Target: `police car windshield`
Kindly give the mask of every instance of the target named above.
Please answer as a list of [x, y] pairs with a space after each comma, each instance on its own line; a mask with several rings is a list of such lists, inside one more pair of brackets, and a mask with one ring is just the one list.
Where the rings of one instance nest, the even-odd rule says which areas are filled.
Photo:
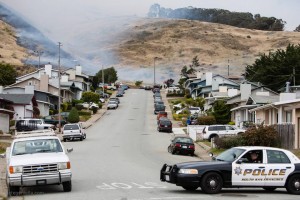
[[244, 151], [245, 153], [245, 150], [243, 149], [236, 148], [233, 148], [229, 149], [225, 151], [218, 156], [217, 156], [215, 160], [219, 161], [232, 162], [238, 158]]

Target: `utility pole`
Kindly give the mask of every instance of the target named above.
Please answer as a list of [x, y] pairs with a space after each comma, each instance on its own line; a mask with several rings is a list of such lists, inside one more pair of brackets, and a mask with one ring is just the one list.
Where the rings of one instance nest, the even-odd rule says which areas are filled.
[[60, 50], [62, 45], [61, 42], [58, 42], [59, 51], [58, 66], [58, 78], [59, 90], [58, 94], [59, 98], [58, 105], [58, 116], [59, 124], [58, 122], [59, 128], [59, 134], [61, 131], [61, 110], [60, 112], [61, 106], [61, 79], [60, 81], [61, 77], [61, 71], [60, 67], [61, 69], [60, 56]]
[[295, 71], [295, 67], [293, 67], [293, 81], [294, 87], [296, 85], [296, 81], [295, 76], [296, 75]]
[[103, 96], [105, 99], [104, 90], [104, 69], [102, 64], [102, 84]]
[[228, 58], [228, 78], [229, 76], [229, 71], [230, 65], [229, 64], [230, 60]]
[[38, 69], [40, 68], [40, 57], [43, 52], [44, 51], [36, 50], [38, 51], [33, 51], [37, 53], [39, 58]]

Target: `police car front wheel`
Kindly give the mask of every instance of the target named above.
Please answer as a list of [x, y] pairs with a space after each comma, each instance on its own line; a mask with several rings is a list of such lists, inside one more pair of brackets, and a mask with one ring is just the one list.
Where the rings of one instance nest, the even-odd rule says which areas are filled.
[[287, 185], [286, 183], [286, 188], [289, 193], [294, 194], [300, 195], [300, 174], [296, 174], [292, 176], [288, 179]]
[[205, 174], [201, 180], [201, 184], [200, 185], [203, 192], [210, 194], [215, 194], [219, 193], [222, 189], [223, 185], [223, 179], [220, 174], [219, 174], [215, 172], [210, 172], [206, 174]]

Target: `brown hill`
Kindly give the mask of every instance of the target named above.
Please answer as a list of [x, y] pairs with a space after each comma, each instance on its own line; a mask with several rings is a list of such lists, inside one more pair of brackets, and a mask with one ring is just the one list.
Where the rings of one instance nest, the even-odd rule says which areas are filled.
[[230, 67], [230, 75], [239, 75], [244, 72], [245, 66], [253, 63], [260, 54], [286, 47], [289, 43], [296, 44], [300, 44], [300, 33], [292, 32], [278, 32], [262, 31], [239, 28], [225, 25], [195, 21], [187, 20], [157, 19], [144, 19], [133, 25], [130, 25], [125, 35], [123, 34], [118, 45], [114, 45], [112, 49], [117, 52], [120, 65], [131, 66], [142, 68], [152, 68], [154, 57], [162, 58], [155, 63], [160, 68], [166, 68], [177, 73], [181, 70], [182, 66], [190, 64], [193, 57], [198, 55], [201, 65], [197, 70], [202, 71], [211, 71], [222, 74], [227, 75], [228, 59]]

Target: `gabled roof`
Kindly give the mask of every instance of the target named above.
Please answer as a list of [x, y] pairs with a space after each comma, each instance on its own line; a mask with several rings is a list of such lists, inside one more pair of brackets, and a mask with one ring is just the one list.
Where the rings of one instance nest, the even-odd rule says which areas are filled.
[[15, 104], [26, 105], [28, 105], [32, 102], [34, 106], [37, 106], [36, 100], [33, 94], [0, 94], [0, 97], [13, 102]]
[[262, 96], [256, 95], [252, 95], [248, 98], [251, 99], [252, 99], [255, 104], [267, 104], [279, 101], [279, 96]]

